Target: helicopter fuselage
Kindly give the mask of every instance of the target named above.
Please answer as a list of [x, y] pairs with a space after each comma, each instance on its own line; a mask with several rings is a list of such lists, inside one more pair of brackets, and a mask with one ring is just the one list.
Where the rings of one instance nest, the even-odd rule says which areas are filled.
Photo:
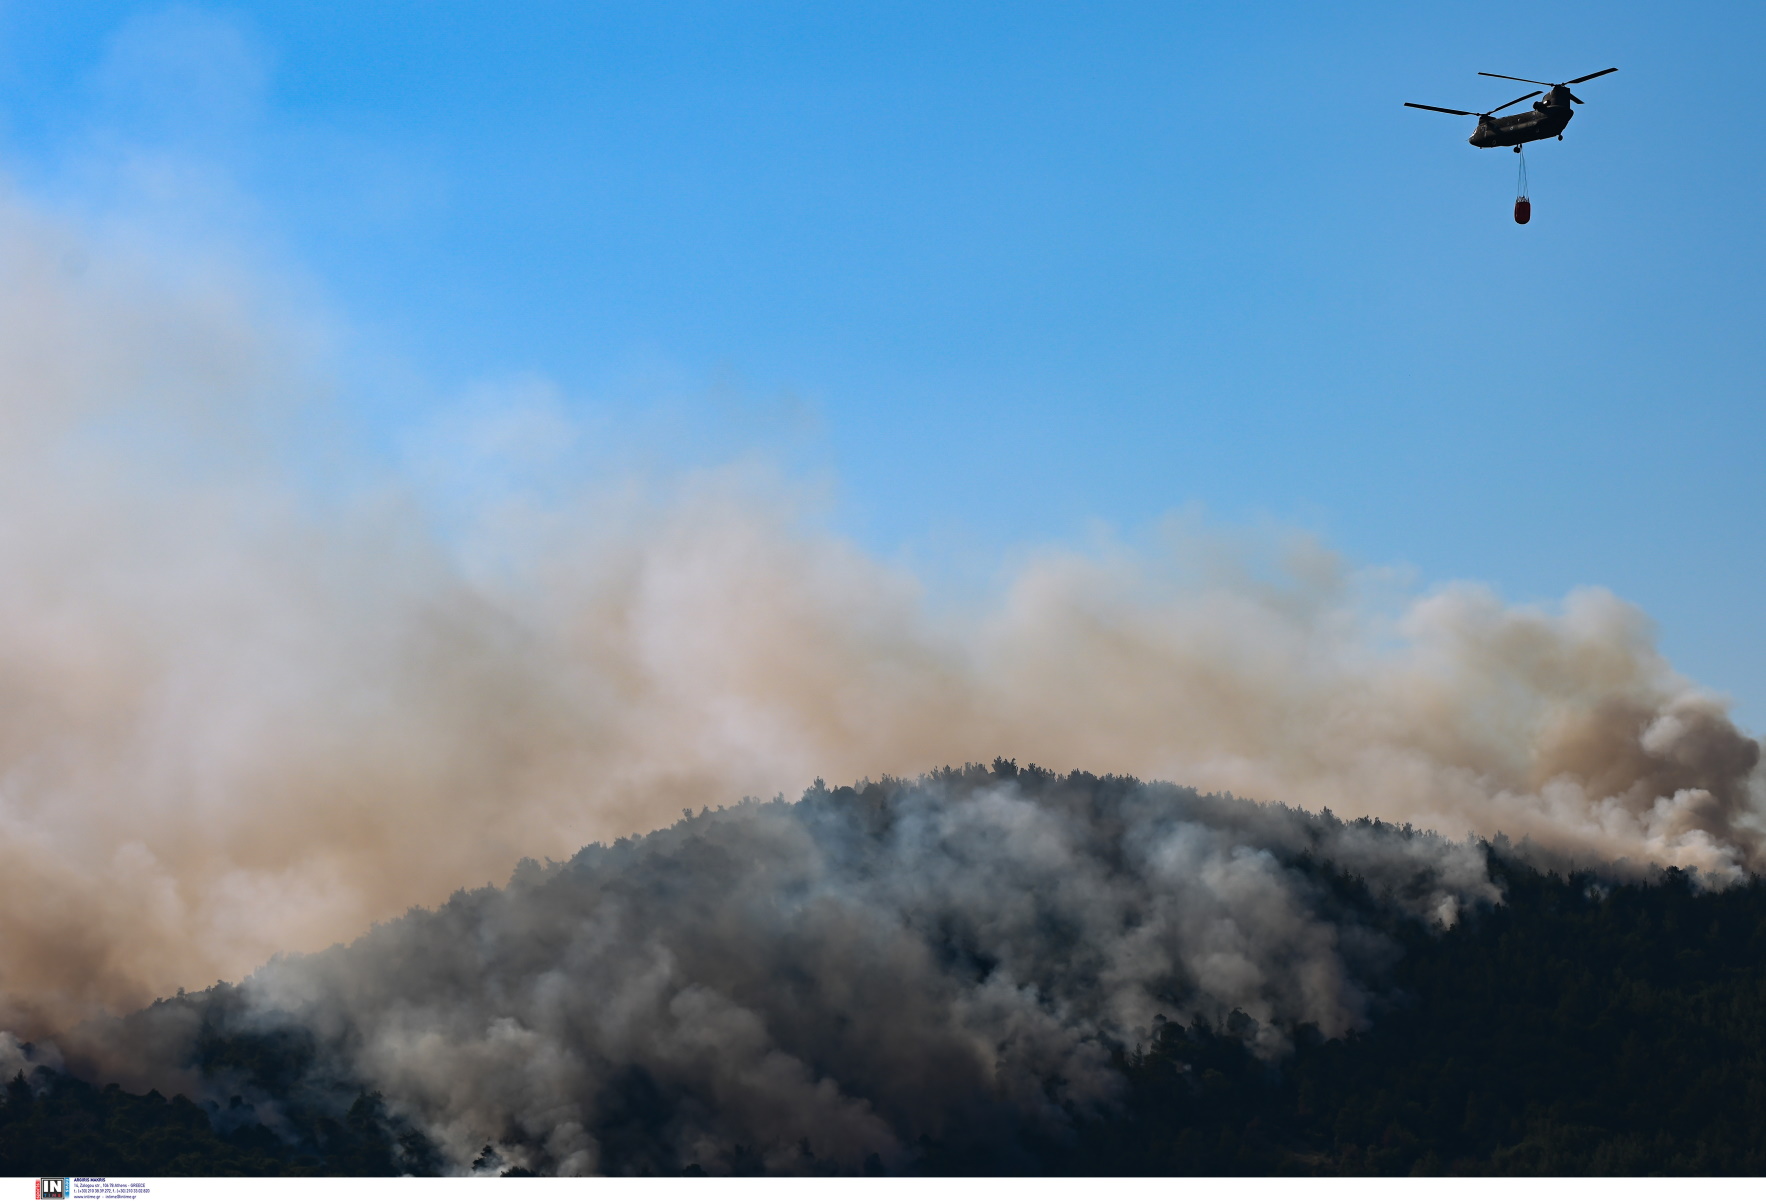
[[1529, 111], [1509, 116], [1483, 118], [1468, 141], [1475, 147], [1484, 148], [1517, 146], [1527, 142], [1560, 136], [1574, 114], [1569, 103], [1540, 102]]
[[[1406, 101], [1403, 106], [1458, 116], [1478, 116], [1478, 125], [1468, 141], [1477, 148], [1512, 147], [1518, 154], [1523, 143], [1556, 137], [1560, 138], [1574, 114], [1571, 106], [1582, 101], [1570, 91], [1571, 86], [1615, 73], [1619, 68], [1612, 67], [1560, 83], [1552, 83], [1520, 77], [1483, 72], [1478, 73], [1493, 78], [1533, 84], [1539, 89], [1482, 112], [1474, 112]], [[1530, 111], [1507, 116], [1496, 116], [1499, 112], [1536, 96], [1544, 97], [1535, 101]]]

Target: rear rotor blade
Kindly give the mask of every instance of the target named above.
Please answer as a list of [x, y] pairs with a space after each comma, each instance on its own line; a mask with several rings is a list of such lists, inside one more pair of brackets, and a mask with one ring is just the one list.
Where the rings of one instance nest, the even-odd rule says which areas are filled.
[[1493, 114], [1520, 102], [1542, 94], [1538, 89], [1487, 112], [1479, 115], [1484, 116], [1488, 116]]
[[1419, 104], [1404, 101], [1404, 106], [1456, 115], [1473, 116], [1479, 116], [1483, 114], [1470, 112], [1463, 110], [1455, 110]]
[[1616, 72], [1618, 68], [1609, 68], [1607, 69], [1567, 81], [1563, 86], [1567, 86], [1577, 84], [1583, 82], [1611, 73]]
[[1537, 84], [1546, 87], [1557, 86], [1547, 81], [1538, 81], [1519, 77], [1515, 77], [1484, 72], [1478, 72], [1478, 74], [1487, 77], [1508, 79], [1520, 82], [1527, 82], [1533, 84]]

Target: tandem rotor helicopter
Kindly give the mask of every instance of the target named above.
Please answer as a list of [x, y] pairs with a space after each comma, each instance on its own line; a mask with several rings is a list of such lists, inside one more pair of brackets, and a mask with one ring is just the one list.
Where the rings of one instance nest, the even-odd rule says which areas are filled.
[[[1477, 148], [1509, 146], [1520, 157], [1515, 222], [1525, 225], [1530, 219], [1530, 200], [1527, 194], [1526, 170], [1523, 143], [1555, 137], [1562, 141], [1564, 129], [1575, 114], [1571, 105], [1584, 103], [1570, 91], [1570, 87], [1618, 71], [1615, 67], [1559, 83], [1551, 83], [1484, 72], [1477, 73], [1487, 77], [1537, 84], [1546, 91], [1536, 90], [1484, 112], [1474, 112], [1406, 102], [1404, 106], [1454, 115], [1478, 117], [1478, 124], [1468, 141]], [[1494, 115], [1518, 103], [1541, 95], [1545, 98], [1534, 102], [1529, 112], [1500, 117]]]

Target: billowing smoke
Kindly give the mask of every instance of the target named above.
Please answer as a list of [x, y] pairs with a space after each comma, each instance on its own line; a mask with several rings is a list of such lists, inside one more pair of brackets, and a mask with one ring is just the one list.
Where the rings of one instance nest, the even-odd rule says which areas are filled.
[[[1762, 865], [1757, 744], [1656, 654], [1643, 616], [1603, 591], [1577, 592], [1556, 609], [1515, 608], [1468, 586], [1375, 604], [1366, 578], [1300, 538], [1270, 554], [1199, 536], [1181, 522], [1145, 543], [1030, 555], [991, 597], [960, 610], [928, 601], [915, 577], [826, 532], [789, 488], [744, 465], [640, 479], [556, 472], [543, 490], [522, 482], [523, 430], [545, 447], [566, 441], [569, 406], [513, 401], [409, 438], [417, 468], [381, 466], [347, 437], [349, 406], [328, 400], [324, 341], [240, 276], [203, 259], [174, 270], [6, 202], [0, 209], [0, 1026], [27, 1038], [221, 978], [238, 980], [277, 952], [314, 950], [466, 885], [505, 878], [521, 856], [556, 857], [746, 795], [795, 794], [809, 778], [858, 779], [993, 756], [1128, 774], [1442, 830], [1524, 838], [1572, 857], [1694, 866], [1717, 879]], [[1203, 830], [1195, 862], [1260, 880], [1258, 858]], [[785, 863], [798, 833], [756, 816], [739, 832]], [[1332, 1002], [1292, 1008], [1329, 1027], [1359, 1012], [1351, 989]], [[433, 477], [476, 465], [440, 506]], [[1110, 1022], [1144, 1023], [1129, 988]], [[628, 948], [607, 972], [640, 972], [643, 955]], [[491, 1054], [471, 1038], [448, 1055]], [[753, 1071], [774, 1070], [759, 1041]]]
[[344, 1105], [371, 1088], [456, 1171], [478, 1160], [551, 1172], [803, 1171], [917, 1168], [926, 1146], [971, 1148], [996, 1167], [1110, 1108], [1122, 1088], [1116, 1055], [1147, 1043], [1158, 1021], [1209, 1022], [1275, 1055], [1298, 1025], [1337, 1035], [1364, 1024], [1384, 1002], [1381, 979], [1397, 952], [1392, 923], [1451, 924], [1464, 906], [1496, 899], [1481, 845], [1122, 779], [1045, 773], [1004, 764], [808, 794], [800, 804], [751, 802], [693, 816], [640, 840], [590, 847], [564, 865], [525, 864], [507, 890], [484, 888], [382, 926], [349, 947], [275, 961], [244, 984], [167, 1001], [120, 1024], [87, 1028], [74, 1044], [114, 1072], [224, 1100], [233, 1119], [286, 1120], [289, 1103]]

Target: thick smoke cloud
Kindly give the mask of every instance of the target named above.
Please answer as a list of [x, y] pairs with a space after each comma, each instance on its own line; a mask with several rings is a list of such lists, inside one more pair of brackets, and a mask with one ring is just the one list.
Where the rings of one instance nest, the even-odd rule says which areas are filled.
[[1069, 768], [1115, 771], [1439, 829], [1523, 837], [1571, 857], [1694, 866], [1718, 878], [1762, 865], [1758, 746], [1654, 651], [1644, 617], [1605, 592], [1578, 592], [1553, 611], [1514, 607], [1467, 585], [1374, 605], [1363, 577], [1300, 539], [1271, 557], [1173, 528], [1145, 545], [1030, 555], [991, 598], [955, 613], [928, 601], [917, 578], [822, 530], [790, 490], [752, 467], [575, 480], [565, 464], [544, 491], [525, 484], [521, 430], [557, 445], [565, 409], [524, 401], [432, 430], [413, 461], [471, 475], [442, 506], [425, 471], [381, 469], [349, 445], [346, 407], [330, 402], [319, 329], [221, 262], [181, 258], [176, 269], [8, 202], [0, 206], [0, 937], [0, 1026], [28, 1038], [220, 978], [239, 979], [279, 951], [315, 950], [464, 885], [504, 878], [522, 855], [565, 857], [583, 844], [660, 826], [683, 808], [998, 754]]
[[1450, 924], [1463, 906], [1496, 899], [1481, 845], [1125, 780], [1015, 772], [1002, 766], [846, 790], [812, 789], [800, 805], [750, 803], [688, 818], [644, 839], [588, 848], [565, 865], [525, 865], [507, 890], [483, 889], [384, 925], [349, 947], [276, 961], [243, 985], [164, 1003], [119, 1025], [88, 1028], [73, 1044], [112, 1069], [222, 1100], [242, 1095], [273, 1122], [289, 1103], [345, 1106], [363, 1088], [383, 1093], [393, 1114], [430, 1138], [454, 1170], [465, 1170], [489, 1143], [493, 1162], [552, 1172], [805, 1171], [915, 1168], [926, 1143], [972, 1149], [996, 1167], [1110, 1107], [1122, 1080], [1113, 1054], [1146, 1043], [1157, 1021], [1210, 1022], [1278, 1055], [1294, 1027], [1308, 1023], [1333, 1036], [1365, 1024], [1383, 1003], [1382, 978], [1397, 952], [1390, 923]]

